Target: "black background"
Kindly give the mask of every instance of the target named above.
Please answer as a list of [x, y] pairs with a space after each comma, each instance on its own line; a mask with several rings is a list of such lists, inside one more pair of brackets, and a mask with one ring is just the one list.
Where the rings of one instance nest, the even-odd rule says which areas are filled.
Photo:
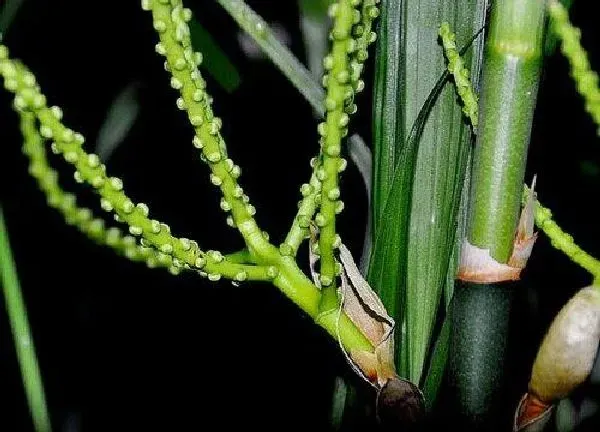
[[[224, 430], [236, 427], [320, 430], [325, 428], [333, 376], [349, 372], [336, 345], [269, 284], [210, 283], [194, 275], [175, 276], [122, 259], [106, 248], [96, 245], [62, 221], [60, 214], [48, 207], [34, 180], [27, 174], [27, 159], [20, 153], [18, 123], [6, 92], [0, 93], [2, 203], [26, 301], [55, 430], [73, 431], [166, 429], [171, 430]], [[6, 46], [33, 70], [50, 102], [64, 108], [64, 123], [88, 137], [87, 149], [92, 151], [96, 134], [114, 97], [132, 81], [140, 83], [141, 114], [132, 131], [108, 162], [108, 174], [120, 176], [134, 201], [148, 203], [153, 216], [168, 223], [175, 234], [200, 240], [201, 247], [231, 251], [242, 246], [236, 233], [225, 225], [216, 189], [208, 184], [208, 172], [190, 143], [192, 130], [175, 106], [175, 97], [154, 47], [155, 39], [149, 13], [141, 11], [138, 1], [27, 1], [5, 39]], [[295, 213], [299, 187], [310, 175], [309, 159], [318, 151], [316, 127], [309, 105], [268, 61], [248, 59], [239, 48], [235, 23], [212, 1], [186, 2], [239, 69], [243, 83], [234, 93], [225, 92], [208, 76], [208, 83], [230, 152], [243, 171], [241, 181], [258, 211], [256, 218], [276, 242], [281, 241]], [[555, 218], [588, 250], [600, 254], [597, 204], [599, 185], [600, 144], [570, 80], [566, 61], [557, 53], [549, 58], [541, 86], [528, 166], [528, 179], [537, 172], [539, 199], [554, 210]], [[590, 282], [585, 273], [551, 248], [542, 236], [536, 245], [515, 310], [515, 371], [510, 383], [515, 395], [524, 391], [531, 362], [543, 331], [560, 306], [577, 290]], [[5, 310], [0, 311], [0, 430], [31, 431], [31, 427]], [[353, 252], [360, 253], [367, 201], [356, 169], [350, 165], [342, 179], [346, 210], [340, 218], [340, 233]], [[291, 48], [300, 58], [305, 59], [295, 1], [258, 0], [249, 2], [268, 21], [281, 23], [291, 35]], [[574, 23], [584, 30], [583, 42], [597, 71], [600, 67], [592, 2], [578, 1], [572, 9]], [[369, 138], [370, 88], [358, 98], [359, 113], [353, 120], [353, 130]], [[83, 205], [96, 206], [97, 198], [73, 182], [68, 167], [56, 160], [64, 185], [81, 193]], [[366, 82], [371, 83], [372, 67], [369, 63]]]

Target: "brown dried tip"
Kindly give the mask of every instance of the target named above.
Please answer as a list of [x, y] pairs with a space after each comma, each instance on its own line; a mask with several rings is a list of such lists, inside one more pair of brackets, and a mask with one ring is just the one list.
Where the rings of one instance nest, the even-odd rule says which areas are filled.
[[424, 399], [422, 394], [418, 387], [408, 381], [396, 377], [388, 380], [378, 393], [376, 403], [376, 415], [382, 429], [386, 431], [407, 431], [416, 430], [421, 423], [425, 416]]

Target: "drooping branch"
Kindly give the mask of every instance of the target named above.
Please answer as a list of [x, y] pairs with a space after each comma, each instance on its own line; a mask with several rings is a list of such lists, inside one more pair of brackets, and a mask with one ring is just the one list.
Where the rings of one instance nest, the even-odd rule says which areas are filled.
[[7, 48], [0, 44], [0, 74], [4, 80], [5, 88], [16, 95], [14, 105], [17, 110], [32, 112], [40, 123], [40, 133], [45, 138], [53, 140], [53, 151], [63, 156], [66, 161], [75, 167], [75, 179], [79, 182], [85, 182], [92, 186], [100, 196], [103, 209], [114, 212], [118, 218], [129, 226], [129, 232], [134, 236], [143, 238], [147, 243], [161, 252], [172, 257], [172, 266], [180, 268], [194, 268], [212, 280], [219, 280], [222, 276], [235, 280], [271, 280], [274, 276], [274, 271], [269, 267], [238, 264], [229, 262], [217, 251], [201, 251], [196, 242], [173, 236], [168, 225], [149, 218], [149, 207], [142, 203], [135, 204], [125, 193], [122, 180], [117, 177], [108, 177], [106, 169], [96, 154], [88, 154], [82, 147], [84, 137], [63, 125], [61, 121], [61, 110], [55, 107], [49, 108], [46, 104], [46, 98], [40, 91], [34, 76], [21, 65], [9, 58]]
[[[44, 146], [44, 139], [40, 134], [37, 128], [34, 115], [29, 112], [19, 111], [21, 122], [21, 130], [24, 139], [23, 146], [23, 151], [29, 158], [29, 172], [35, 178], [49, 205], [60, 212], [68, 224], [73, 226], [99, 244], [111, 247], [118, 253], [133, 261], [145, 262], [150, 267], [166, 267], [173, 273], [178, 273], [182, 268], [172, 266], [173, 257], [149, 247], [144, 247], [132, 235], [124, 235], [118, 227], [107, 227], [103, 219], [96, 217], [91, 209], [77, 206], [75, 195], [66, 192], [59, 186], [56, 171], [49, 165]], [[60, 112], [56, 111], [55, 115], [60, 116]]]
[[191, 11], [183, 7], [182, 2], [177, 0], [168, 2], [154, 1], [145, 1], [142, 5], [144, 9], [151, 11], [154, 28], [158, 34], [160, 41], [156, 46], [156, 51], [166, 59], [165, 66], [171, 75], [171, 86], [178, 91], [180, 96], [177, 100], [177, 106], [187, 113], [195, 134], [193, 145], [202, 152], [202, 159], [206, 161], [211, 171], [210, 179], [213, 185], [219, 187], [223, 196], [222, 209], [232, 213], [229, 222], [239, 230], [250, 252], [255, 255], [257, 262], [271, 264], [278, 259], [278, 250], [270, 244], [256, 223], [253, 217], [256, 211], [238, 181], [241, 170], [227, 155], [226, 143], [220, 132], [222, 122], [213, 112], [211, 105], [212, 99], [206, 90], [206, 84], [198, 68], [202, 58], [201, 54], [194, 52], [191, 44], [190, 31], [187, 23], [192, 17]]

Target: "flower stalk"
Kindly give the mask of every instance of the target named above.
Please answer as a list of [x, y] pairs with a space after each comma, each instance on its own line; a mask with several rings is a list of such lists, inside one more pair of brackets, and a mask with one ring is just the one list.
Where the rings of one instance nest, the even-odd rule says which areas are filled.
[[348, 53], [353, 51], [351, 33], [355, 17], [358, 13], [349, 0], [342, 0], [330, 7], [330, 13], [334, 19], [331, 35], [333, 39], [331, 53], [323, 62], [328, 73], [324, 80], [327, 90], [325, 105], [327, 110], [324, 122], [320, 124], [319, 131], [322, 135], [323, 159], [322, 168], [317, 172], [317, 176], [322, 182], [322, 188], [319, 213], [315, 217], [315, 221], [320, 229], [319, 244], [320, 260], [320, 282], [323, 289], [323, 296], [321, 310], [325, 311], [337, 308], [338, 300], [335, 284], [336, 268], [336, 261], [334, 255], [334, 244], [336, 233], [336, 215], [343, 208], [340, 200], [339, 176], [341, 145], [342, 138], [347, 132], [349, 117], [346, 111], [347, 101], [353, 98], [353, 89], [350, 83], [350, 65]]

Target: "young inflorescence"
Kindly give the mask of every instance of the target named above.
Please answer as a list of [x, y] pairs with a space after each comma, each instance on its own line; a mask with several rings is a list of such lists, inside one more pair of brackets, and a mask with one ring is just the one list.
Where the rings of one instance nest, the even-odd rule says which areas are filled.
[[183, 7], [182, 1], [144, 1], [142, 5], [144, 9], [149, 10], [152, 14], [154, 28], [158, 34], [160, 41], [156, 46], [156, 52], [165, 58], [165, 68], [171, 75], [170, 86], [178, 92], [177, 107], [186, 112], [195, 133], [193, 144], [201, 153], [201, 159], [210, 166], [210, 182], [221, 190], [223, 197], [221, 205], [222, 210], [230, 214], [227, 224], [238, 228], [251, 251], [256, 254], [256, 259], [264, 261], [268, 260], [267, 255], [272, 254], [272, 248], [258, 227], [253, 217], [256, 210], [239, 184], [237, 180], [241, 172], [240, 168], [227, 156], [226, 144], [220, 132], [222, 121], [213, 114], [211, 106], [212, 99], [206, 91], [206, 84], [197, 67], [202, 61], [202, 54], [194, 52], [191, 44], [190, 33], [187, 23], [192, 17], [190, 10]]
[[[325, 101], [325, 121], [319, 127], [321, 149], [319, 155], [312, 160], [313, 171], [309, 182], [301, 187], [302, 198], [297, 215], [284, 242], [278, 248], [270, 243], [267, 234], [259, 228], [254, 218], [255, 209], [238, 181], [242, 170], [229, 158], [225, 141], [220, 131], [223, 122], [212, 111], [212, 99], [206, 90], [206, 83], [198, 69], [203, 56], [193, 50], [188, 23], [193, 15], [180, 0], [142, 0], [142, 9], [150, 12], [158, 40], [154, 50], [165, 59], [164, 68], [169, 75], [171, 87], [178, 93], [176, 106], [186, 113], [194, 133], [192, 143], [210, 169], [210, 181], [222, 194], [220, 208], [228, 214], [226, 223], [239, 231], [247, 247], [239, 253], [224, 255], [217, 251], [202, 251], [196, 241], [174, 236], [168, 225], [150, 217], [150, 210], [145, 203], [136, 203], [125, 194], [123, 180], [108, 175], [106, 168], [97, 155], [85, 152], [83, 136], [62, 124], [62, 111], [56, 106], [49, 107], [32, 73], [16, 60], [10, 58], [7, 47], [0, 45], [0, 72], [6, 89], [14, 94], [14, 107], [21, 117], [25, 151], [30, 158], [32, 172], [51, 205], [63, 213], [67, 221], [98, 242], [109, 246], [133, 260], [144, 261], [150, 266], [163, 266], [175, 274], [183, 270], [195, 271], [213, 281], [225, 278], [238, 282], [247, 280], [270, 281], [331, 334], [336, 336], [347, 349], [373, 350], [371, 344], [360, 329], [342, 312], [338, 319], [324, 312], [336, 309], [340, 302], [333, 282], [341, 270], [333, 252], [342, 242], [335, 229], [335, 215], [343, 209], [337, 177], [347, 164], [341, 157], [341, 140], [347, 133], [349, 116], [356, 111], [355, 94], [365, 88], [361, 78], [368, 47], [376, 39], [372, 29], [373, 21], [378, 15], [377, 0], [340, 0], [329, 9], [334, 22], [331, 33], [332, 51], [325, 61], [327, 72], [323, 82], [327, 90]], [[77, 207], [74, 196], [65, 192], [58, 186], [57, 175], [47, 163], [44, 146], [45, 141], [51, 142], [51, 149], [75, 168], [75, 181], [89, 184], [100, 197], [100, 207], [129, 230], [126, 236], [116, 227], [108, 228], [103, 219], [95, 216], [91, 210]], [[321, 228], [320, 247], [323, 258], [319, 284], [312, 283], [300, 269], [295, 259], [299, 247], [313, 224]]]
[[149, 267], [167, 267], [174, 273], [178, 272], [180, 268], [172, 266], [173, 258], [152, 248], [141, 246], [137, 240], [131, 235], [123, 235], [122, 231], [116, 227], [107, 228], [104, 220], [94, 216], [92, 210], [77, 206], [75, 195], [65, 192], [58, 183], [57, 173], [49, 166], [44, 145], [44, 139], [40, 134], [37, 128], [34, 115], [28, 112], [20, 112], [21, 122], [21, 130], [24, 138], [23, 151], [28, 157], [30, 162], [29, 169], [30, 174], [36, 179], [41, 190], [45, 193], [48, 204], [62, 213], [67, 223], [78, 228], [82, 232], [98, 243], [111, 247], [121, 254], [133, 261], [145, 261]]
[[476, 129], [478, 120], [478, 98], [473, 89], [470, 79], [470, 72], [464, 65], [464, 63], [457, 49], [455, 41], [455, 34], [451, 32], [450, 27], [448, 23], [442, 23], [439, 32], [443, 46], [445, 55], [448, 61], [447, 69], [453, 76], [457, 92], [463, 103], [463, 113], [469, 120], [473, 128]]
[[267, 267], [245, 265], [229, 262], [217, 251], [201, 251], [196, 242], [188, 239], [174, 237], [166, 224], [150, 218], [148, 206], [143, 203], [136, 204], [124, 193], [122, 180], [116, 177], [109, 177], [104, 166], [97, 155], [86, 153], [82, 147], [85, 140], [82, 135], [66, 127], [61, 123], [62, 111], [57, 107], [47, 107], [45, 96], [41, 93], [34, 76], [21, 65], [9, 58], [8, 49], [0, 44], [0, 74], [4, 79], [5, 88], [15, 94], [14, 106], [17, 111], [33, 113], [39, 123], [39, 132], [44, 139], [52, 140], [52, 150], [61, 156], [76, 169], [74, 176], [76, 181], [90, 184], [101, 197], [101, 207], [106, 211], [113, 212], [118, 220], [126, 223], [132, 236], [140, 238], [145, 242], [144, 246], [152, 247], [158, 252], [172, 257], [171, 265], [173, 272], [188, 268], [197, 270], [211, 280], [217, 280], [222, 276], [237, 280], [253, 279], [260, 280], [268, 280], [273, 277]]
[[318, 125], [321, 148], [320, 157], [315, 161], [316, 177], [321, 184], [321, 192], [315, 196], [319, 210], [313, 218], [320, 231], [318, 249], [321, 261], [319, 281], [324, 290], [322, 310], [327, 310], [336, 307], [338, 302], [335, 290], [335, 277], [339, 274], [340, 266], [336, 261], [334, 252], [339, 240], [336, 231], [336, 217], [343, 209], [343, 203], [340, 199], [339, 174], [345, 169], [346, 163], [340, 156], [342, 139], [348, 134], [349, 116], [356, 112], [354, 101], [355, 94], [364, 88], [364, 82], [360, 79], [364, 63], [368, 57], [367, 48], [375, 39], [375, 34], [371, 30], [372, 22], [379, 14], [375, 0], [341, 0], [330, 7], [329, 13], [333, 20], [333, 27], [330, 33], [332, 44], [331, 52], [324, 60], [325, 75], [323, 79], [323, 84], [327, 91], [324, 103], [326, 112], [324, 121]]

